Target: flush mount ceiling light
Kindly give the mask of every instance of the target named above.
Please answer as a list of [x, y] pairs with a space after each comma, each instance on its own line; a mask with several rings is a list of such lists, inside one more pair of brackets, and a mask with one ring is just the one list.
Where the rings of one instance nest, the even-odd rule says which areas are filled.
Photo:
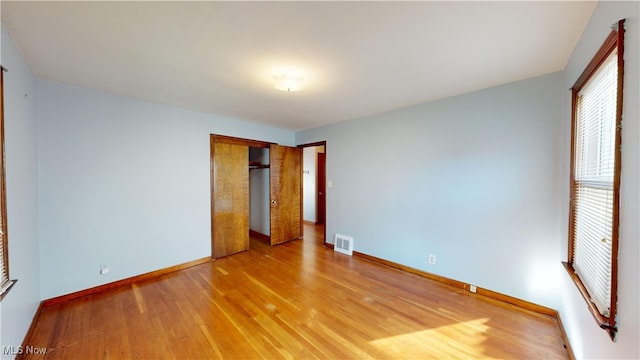
[[302, 89], [302, 83], [304, 80], [304, 78], [300, 76], [291, 75], [286, 73], [281, 75], [274, 75], [273, 77], [275, 85], [274, 87], [279, 90], [286, 91], [297, 91]]

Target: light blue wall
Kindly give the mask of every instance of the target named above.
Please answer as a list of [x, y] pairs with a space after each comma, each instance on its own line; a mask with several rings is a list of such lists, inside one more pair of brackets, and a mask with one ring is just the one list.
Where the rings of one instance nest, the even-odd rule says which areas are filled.
[[[638, 2], [611, 2], [605, 1], [598, 4], [589, 22], [566, 67], [563, 89], [570, 89], [610, 32], [610, 26], [622, 18], [626, 18], [624, 86], [622, 144], [621, 200], [620, 209], [618, 287], [618, 322], [619, 332], [615, 343], [610, 340], [606, 332], [597, 327], [593, 318], [587, 310], [584, 300], [566, 274], [562, 278], [562, 287], [560, 313], [576, 356], [580, 358], [613, 358], [636, 359], [640, 358], [640, 348], [638, 335], [640, 331], [639, 259], [640, 253], [640, 209], [639, 172], [640, 159], [639, 84], [640, 72], [639, 29], [640, 7]], [[563, 183], [569, 184], [570, 123], [564, 120], [564, 150], [566, 162], [564, 168]], [[564, 91], [564, 119], [570, 119], [571, 104], [570, 91]], [[568, 198], [568, 187], [564, 186], [562, 198]], [[563, 221], [562, 233], [566, 233], [566, 221]], [[569, 211], [564, 202], [563, 215]]]
[[[293, 132], [137, 100], [79, 87], [38, 80], [39, 170], [40, 257], [43, 299], [49, 298], [211, 255], [210, 238], [210, 177], [209, 134], [213, 133], [293, 145]], [[107, 264], [111, 271], [108, 276], [99, 275], [100, 264]]]
[[9, 34], [2, 27], [1, 64], [10, 70], [4, 75], [5, 139], [8, 233], [10, 262], [10, 277], [20, 280], [3, 300], [0, 315], [2, 337], [0, 343], [4, 347], [21, 345], [25, 334], [30, 325], [40, 301], [40, 270], [38, 240], [37, 183], [38, 172], [37, 165], [36, 81], [28, 66], [20, 54]]
[[[558, 306], [557, 282], [562, 270], [560, 264], [565, 252], [561, 247], [560, 223], [567, 217], [560, 212], [564, 182], [561, 176], [562, 161], [560, 105], [563, 78], [561, 72], [545, 76], [297, 133], [296, 142], [300, 144], [326, 140], [329, 151], [327, 157], [327, 178], [334, 186], [327, 190], [327, 234], [330, 242], [336, 232], [354, 237], [354, 250], [415, 268], [462, 281], [551, 307]], [[436, 265], [428, 265], [429, 253], [437, 255]]]

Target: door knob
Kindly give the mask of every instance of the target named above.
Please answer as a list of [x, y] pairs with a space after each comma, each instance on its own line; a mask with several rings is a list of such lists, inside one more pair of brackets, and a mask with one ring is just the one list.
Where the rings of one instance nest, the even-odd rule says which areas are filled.
[[276, 204], [278, 202], [276, 200], [272, 200], [271, 202], [272, 204]]

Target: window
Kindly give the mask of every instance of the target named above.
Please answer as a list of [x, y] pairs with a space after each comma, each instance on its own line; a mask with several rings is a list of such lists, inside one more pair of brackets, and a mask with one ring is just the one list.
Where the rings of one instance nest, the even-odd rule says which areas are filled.
[[568, 261], [564, 264], [588, 305], [590, 310], [600, 327], [607, 330], [611, 338], [615, 339], [616, 330], [618, 223], [619, 200], [621, 127], [623, 76], [624, 20], [620, 20], [572, 89], [572, 136], [569, 239]]
[[9, 280], [8, 253], [6, 203], [5, 168], [4, 157], [4, 109], [3, 74], [5, 70], [4, 68], [0, 68], [0, 300], [2, 299], [13, 285], [16, 282]]

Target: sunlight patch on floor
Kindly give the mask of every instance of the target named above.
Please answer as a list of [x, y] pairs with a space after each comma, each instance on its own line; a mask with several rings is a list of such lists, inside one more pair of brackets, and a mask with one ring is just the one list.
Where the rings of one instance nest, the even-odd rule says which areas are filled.
[[487, 338], [485, 333], [489, 328], [486, 324], [490, 319], [482, 318], [431, 329], [388, 337], [369, 342], [380, 350], [395, 358], [449, 358], [453, 357], [476, 358], [488, 358], [484, 353], [482, 344]]

